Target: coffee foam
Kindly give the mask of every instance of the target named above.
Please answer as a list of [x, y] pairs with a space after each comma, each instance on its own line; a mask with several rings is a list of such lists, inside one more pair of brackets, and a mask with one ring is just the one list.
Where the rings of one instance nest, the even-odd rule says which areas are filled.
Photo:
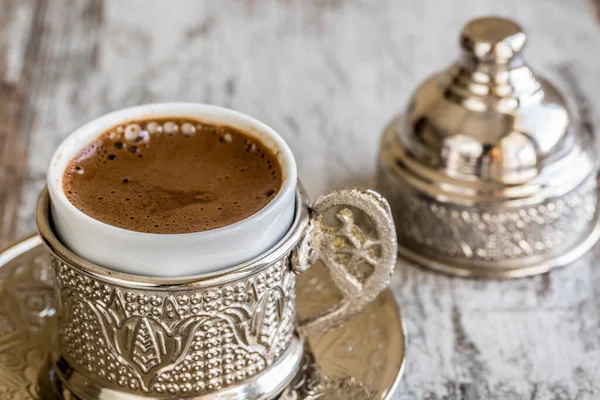
[[275, 197], [282, 184], [281, 168], [275, 155], [260, 142], [232, 127], [212, 125], [193, 120], [174, 118], [175, 119], [135, 121], [125, 125], [116, 126], [103, 134], [69, 163], [63, 178], [63, 188], [69, 201], [83, 212], [100, 221], [129, 230], [154, 233], [184, 233], [204, 231], [235, 223], [257, 212]]

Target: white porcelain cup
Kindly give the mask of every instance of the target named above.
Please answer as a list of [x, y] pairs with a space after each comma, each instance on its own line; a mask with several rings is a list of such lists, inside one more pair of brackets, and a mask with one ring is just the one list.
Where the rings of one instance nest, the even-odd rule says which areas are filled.
[[[51, 212], [54, 229], [61, 241], [73, 252], [81, 257], [106, 268], [133, 274], [162, 277], [187, 276], [219, 271], [248, 261], [262, 254], [281, 240], [291, 226], [294, 217], [297, 174], [296, 164], [292, 153], [285, 141], [271, 128], [258, 120], [233, 110], [209, 105], [190, 103], [163, 103], [138, 106], [109, 113], [86, 124], [69, 135], [60, 145], [52, 157], [47, 176], [47, 183], [51, 201]], [[203, 122], [232, 126], [257, 139], [275, 153], [282, 169], [283, 178], [282, 187], [275, 197], [262, 209], [244, 220], [224, 227], [196, 233], [174, 234], [158, 234], [137, 232], [120, 228], [95, 220], [78, 209], [67, 199], [63, 189], [63, 176], [68, 163], [84, 148], [96, 140], [99, 135], [116, 126], [134, 120], [148, 120], [165, 117], [198, 119]]]

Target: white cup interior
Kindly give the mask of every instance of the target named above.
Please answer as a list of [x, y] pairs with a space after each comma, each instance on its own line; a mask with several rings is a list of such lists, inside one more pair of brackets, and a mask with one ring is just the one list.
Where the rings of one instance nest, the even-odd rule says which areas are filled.
[[[104, 225], [108, 228], [123, 229], [97, 221], [88, 216], [75, 207], [68, 199], [63, 189], [63, 178], [65, 170], [71, 160], [75, 157], [85, 148], [94, 142], [101, 134], [118, 125], [134, 121], [169, 117], [178, 118], [191, 118], [211, 124], [219, 124], [231, 126], [239, 129], [249, 136], [257, 139], [267, 147], [275, 154], [282, 169], [282, 187], [274, 198], [263, 208], [257, 214], [276, 203], [287, 193], [295, 191], [295, 184], [297, 179], [295, 159], [286, 142], [271, 128], [265, 124], [253, 118], [239, 112], [216, 106], [192, 103], [158, 103], [132, 107], [120, 110], [104, 115], [80, 127], [63, 141], [52, 156], [47, 178], [47, 182], [52, 201], [61, 203], [75, 214], [83, 218], [87, 218]], [[211, 230], [201, 232], [187, 233], [180, 235], [192, 235], [202, 233], [210, 234]], [[234, 224], [218, 229], [226, 229]], [[136, 232], [136, 234], [153, 234]], [[247, 218], [253, 218], [255, 214]]]
[[[211, 235], [226, 239], [228, 233], [240, 232], [246, 226], [253, 222], [255, 228], [261, 219], [268, 220], [267, 216], [276, 212], [277, 208], [292, 207], [295, 196], [297, 177], [295, 160], [291, 151], [285, 141], [269, 126], [247, 115], [228, 109], [210, 105], [191, 103], [163, 103], [145, 105], [119, 110], [102, 116], [82, 126], [66, 138], [59, 146], [52, 157], [47, 176], [47, 182], [54, 216], [60, 213], [61, 225], [70, 225], [56, 230], [57, 235], [61, 240], [61, 231], [80, 229], [82, 235], [87, 234], [94, 236], [94, 229], [105, 237], [124, 238], [124, 240], [137, 239], [139, 243], [150, 244], [153, 237], [169, 237], [172, 242], [177, 236], [191, 243], [190, 239], [200, 239]], [[118, 125], [138, 120], [162, 119], [167, 117], [178, 118], [189, 118], [215, 125], [226, 125], [237, 128], [249, 136], [257, 139], [275, 154], [282, 170], [282, 185], [279, 191], [268, 204], [256, 213], [239, 222], [215, 229], [192, 233], [169, 234], [137, 232], [113, 226], [92, 218], [75, 207], [67, 198], [63, 188], [63, 176], [70, 161], [105, 132]], [[76, 253], [86, 253], [71, 245], [64, 243]], [[138, 271], [117, 267], [125, 272], [135, 273]], [[287, 232], [280, 232], [278, 237], [282, 237]], [[110, 269], [114, 265], [102, 265]], [[76, 237], [78, 233], [72, 232], [72, 236]], [[194, 273], [204, 271], [185, 271]], [[150, 269], [149, 274], [156, 273]]]

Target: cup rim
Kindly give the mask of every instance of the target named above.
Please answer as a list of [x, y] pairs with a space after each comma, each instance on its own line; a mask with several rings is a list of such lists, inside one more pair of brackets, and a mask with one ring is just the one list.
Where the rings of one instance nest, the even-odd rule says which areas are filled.
[[[296, 189], [297, 177], [297, 168], [294, 156], [287, 143], [274, 129], [257, 119], [243, 113], [224, 107], [201, 103], [185, 102], [169, 102], [165, 103], [150, 103], [121, 109], [104, 114], [86, 123], [75, 130], [65, 138], [53, 153], [48, 169], [46, 182], [50, 196], [54, 205], [58, 205], [75, 217], [98, 229], [109, 230], [116, 234], [132, 235], [138, 238], [171, 237], [205, 237], [209, 235], [224, 235], [238, 230], [251, 221], [260, 219], [282, 205]], [[63, 175], [69, 161], [80, 151], [112, 127], [129, 121], [153, 118], [162, 118], [167, 117], [196, 119], [210, 123], [228, 125], [249, 133], [257, 140], [261, 140], [257, 135], [264, 135], [272, 143], [262, 140], [263, 145], [274, 151], [282, 168], [283, 176], [281, 187], [276, 196], [262, 208], [253, 214], [235, 223], [204, 231], [181, 233], [156, 233], [135, 231], [119, 227], [97, 220], [86, 214], [69, 201], [63, 189]], [[217, 117], [240, 120], [238, 124], [215, 121]], [[63, 161], [63, 155], [69, 153], [68, 160]]]
[[300, 182], [295, 189], [294, 205], [295, 209], [294, 219], [290, 227], [279, 241], [268, 250], [248, 261], [221, 270], [205, 273], [182, 276], [147, 276], [112, 270], [87, 260], [70, 250], [57, 236], [52, 221], [50, 199], [48, 188], [44, 187], [39, 197], [36, 208], [36, 222], [38, 234], [51, 253], [68, 266], [88, 276], [115, 284], [134, 289], [154, 289], [175, 290], [179, 287], [192, 287], [205, 288], [218, 286], [256, 274], [281, 259], [292, 251], [306, 233], [310, 218], [309, 211], [309, 201], [305, 191]]

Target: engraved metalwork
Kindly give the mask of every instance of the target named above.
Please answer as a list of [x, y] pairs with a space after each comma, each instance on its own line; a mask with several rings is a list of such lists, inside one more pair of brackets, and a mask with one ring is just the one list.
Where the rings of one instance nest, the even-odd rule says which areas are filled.
[[295, 280], [283, 260], [275, 263], [253, 276], [213, 288], [170, 291], [132, 289], [89, 277], [55, 258], [53, 262], [61, 306], [60, 343], [64, 359], [75, 369], [81, 370], [114, 389], [124, 388], [154, 395], [166, 393], [172, 395], [203, 394], [241, 383], [272, 365], [289, 345], [293, 335], [296, 317], [294, 308]]
[[280, 400], [297, 400], [301, 399], [310, 400], [315, 400], [323, 398], [344, 400], [349, 399], [373, 398], [375, 394], [375, 390], [352, 377], [336, 378], [332, 378], [322, 373], [313, 356], [312, 352], [309, 347], [305, 352], [302, 367], [293, 382], [280, 396]]
[[49, 255], [41, 245], [41, 241], [37, 237], [23, 242], [16, 243], [0, 253], [0, 399], [21, 399], [40, 398], [41, 393], [36, 381], [39, 373], [47, 361], [48, 353], [55, 347], [50, 333], [56, 329], [56, 319], [54, 293], [49, 265]]
[[401, 218], [396, 219], [400, 241], [407, 247], [420, 247], [457, 260], [499, 261], [537, 255], [542, 255], [560, 247], [574, 245], [588, 230], [595, 217], [597, 184], [593, 176], [582, 183], [579, 187], [563, 196], [547, 200], [537, 205], [489, 210], [484, 208], [462, 207], [458, 205], [441, 203], [407, 190], [394, 197], [394, 204], [405, 211]]
[[[173, 278], [155, 278], [130, 275], [108, 270], [81, 259], [64, 247], [52, 232], [49, 219], [49, 199], [47, 191], [43, 192], [38, 205], [38, 225], [41, 236], [51, 251], [59, 308], [59, 353], [55, 359], [55, 372], [63, 388], [84, 399], [95, 399], [117, 394], [126, 398], [202, 398], [211, 394], [230, 395], [234, 391], [257, 394], [247, 396], [252, 399], [272, 399], [292, 379], [299, 365], [302, 349], [295, 335], [296, 329], [305, 334], [319, 334], [338, 326], [360, 311], [388, 286], [395, 262], [396, 240], [389, 207], [382, 197], [370, 190], [349, 189], [334, 191], [318, 199], [310, 210], [303, 205], [302, 192], [298, 193], [296, 220], [285, 238], [261, 259], [220, 273], [195, 277]], [[305, 270], [317, 257], [326, 265], [334, 281], [345, 295], [338, 304], [297, 322], [295, 311], [296, 274]], [[335, 212], [340, 225], [325, 223], [325, 217], [329, 210]], [[262, 382], [278, 383], [267, 390]], [[292, 360], [283, 365], [282, 358]]]
[[600, 235], [597, 213], [596, 154], [593, 138], [579, 127], [575, 110], [553, 85], [534, 74], [525, 61], [521, 52], [526, 40], [523, 30], [512, 21], [494, 17], [475, 20], [466, 25], [461, 35], [462, 58], [448, 69], [429, 78], [416, 90], [404, 115], [394, 118], [385, 130], [381, 143], [377, 188], [390, 202], [395, 219], [401, 255], [424, 266], [464, 276], [514, 277], [535, 274], [572, 261], [590, 248]]
[[[397, 307], [391, 293], [388, 289], [345, 325], [336, 330], [320, 335], [307, 337], [310, 344], [304, 357], [304, 362], [292, 385], [283, 392], [292, 399], [336, 399], [377, 400], [390, 398], [401, 375], [404, 357], [404, 334]], [[44, 371], [48, 357], [56, 344], [57, 328], [54, 290], [50, 255], [39, 237], [33, 235], [0, 252], [0, 327], [0, 397], [15, 400], [54, 398]], [[297, 279], [297, 312], [302, 316], [310, 315], [339, 300], [340, 296], [325, 269], [319, 263]]]
[[[347, 316], [355, 314], [366, 306], [389, 284], [396, 257], [397, 245], [388, 202], [373, 190], [347, 189], [331, 192], [317, 199], [312, 208], [313, 228], [309, 246], [305, 247], [301, 244], [297, 250], [299, 259], [310, 258], [301, 253], [315, 251], [321, 261], [327, 268], [336, 285], [343, 294], [343, 300], [314, 316], [301, 320], [299, 328], [301, 333], [316, 334], [335, 328], [347, 320]], [[357, 224], [355, 210], [360, 210], [373, 226], [372, 232], [368, 233]], [[336, 224], [330, 224], [326, 219], [327, 212], [333, 209], [335, 213]]]

